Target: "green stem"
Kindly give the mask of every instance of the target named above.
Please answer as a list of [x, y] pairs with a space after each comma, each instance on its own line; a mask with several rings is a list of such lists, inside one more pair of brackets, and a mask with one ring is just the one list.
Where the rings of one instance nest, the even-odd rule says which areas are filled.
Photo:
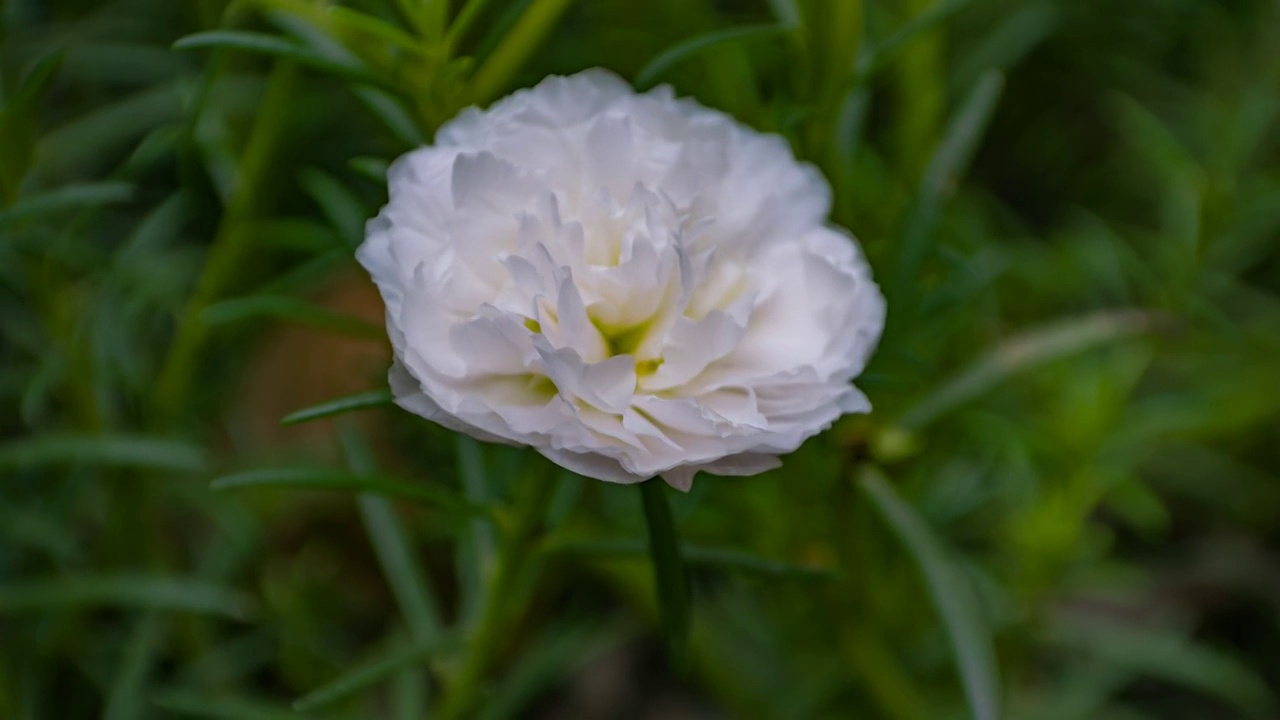
[[249, 219], [261, 212], [269, 193], [267, 180], [273, 167], [277, 148], [285, 128], [282, 120], [288, 116], [296, 71], [292, 63], [282, 62], [275, 66], [263, 97], [257, 117], [241, 160], [235, 189], [224, 213], [196, 288], [177, 322], [176, 335], [158, 375], [155, 400], [155, 420], [160, 424], [171, 422], [187, 404], [191, 382], [196, 372], [207, 329], [201, 318], [203, 311], [226, 290], [252, 245], [253, 236], [247, 229]]
[[[945, 88], [941, 80], [948, 76], [944, 64], [943, 31], [935, 28], [913, 38], [895, 64], [894, 81], [895, 102], [899, 110], [892, 128], [894, 149], [902, 177], [913, 180], [921, 175], [925, 168], [933, 139], [938, 136], [945, 103]], [[929, 10], [934, 0], [898, 0], [905, 23], [909, 22]]]
[[533, 0], [515, 24], [477, 71], [472, 81], [472, 100], [478, 104], [486, 104], [503, 93], [516, 74], [552, 31], [560, 17], [574, 0]]
[[855, 69], [855, 60], [863, 39], [863, 8], [860, 0], [829, 0], [812, 6], [808, 19], [809, 31], [812, 35], [814, 62], [810, 69], [812, 73], [810, 91], [817, 112], [807, 125], [807, 148], [809, 157], [819, 164], [829, 177], [839, 179], [839, 167], [834, 150], [841, 106], [848, 92]]
[[459, 12], [451, 27], [447, 31], [445, 43], [449, 57], [453, 57], [459, 44], [464, 38], [474, 23], [480, 16], [481, 12], [491, 0], [469, 0]]
[[660, 617], [671, 663], [678, 669], [683, 669], [689, 627], [690, 603], [686, 572], [678, 536], [666, 496], [666, 484], [658, 478], [640, 484], [645, 517], [650, 541], [650, 550], [658, 599]]
[[442, 719], [472, 717], [483, 684], [519, 617], [524, 595], [520, 590], [531, 564], [551, 494], [553, 476], [543, 461], [534, 457], [530, 462], [532, 469], [515, 490], [514, 517], [501, 537], [493, 572], [486, 586], [478, 620], [468, 642], [466, 655], [461, 667], [448, 685], [437, 716]]

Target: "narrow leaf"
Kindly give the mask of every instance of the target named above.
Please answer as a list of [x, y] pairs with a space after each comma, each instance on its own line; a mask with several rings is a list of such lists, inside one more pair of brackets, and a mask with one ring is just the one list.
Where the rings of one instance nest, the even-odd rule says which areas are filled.
[[[331, 278], [338, 269], [351, 261], [351, 253], [348, 248], [340, 246], [334, 249], [317, 254], [293, 268], [280, 274], [260, 287], [260, 295], [291, 295], [311, 290]], [[331, 248], [339, 243], [330, 243]]]
[[192, 199], [186, 190], [178, 190], [144, 216], [131, 235], [117, 250], [113, 261], [116, 266], [123, 267], [133, 264], [142, 264], [146, 259], [158, 253], [165, 245], [178, 239], [184, 224], [191, 216]]
[[116, 164], [120, 155], [136, 150], [138, 141], [156, 128], [180, 121], [187, 121], [186, 78], [169, 83], [153, 86], [94, 107], [89, 111], [43, 134], [38, 141], [33, 172], [39, 177], [59, 177], [81, 175], [87, 168], [105, 171]]
[[133, 186], [123, 182], [100, 182], [69, 185], [44, 193], [20, 199], [10, 207], [0, 210], [0, 227], [49, 215], [64, 216], [69, 213], [91, 207], [128, 202], [133, 197]]
[[930, 248], [930, 240], [943, 204], [977, 148], [1003, 89], [1004, 79], [1000, 73], [992, 71], [983, 76], [952, 118], [926, 170], [904, 228], [900, 243], [890, 300], [902, 300], [908, 296], [907, 290], [916, 279]]
[[919, 567], [933, 603], [947, 632], [972, 716], [976, 720], [996, 720], [1001, 717], [1000, 700], [1000, 685], [992, 639], [984, 625], [971, 588], [960, 574], [942, 545], [925, 522], [906, 501], [902, 499], [877, 470], [868, 468], [861, 476], [860, 484], [876, 509], [903, 543]]
[[24, 179], [27, 175], [34, 157], [34, 138], [39, 129], [37, 107], [66, 55], [65, 51], [57, 51], [48, 54], [36, 61], [7, 102], [0, 103], [0, 202], [11, 201], [18, 193]]
[[[464, 38], [476, 20], [481, 16], [482, 11], [492, 0], [466, 0], [458, 12], [457, 16], [449, 27], [445, 40], [446, 49], [451, 50], [457, 47], [458, 43]], [[412, 2], [415, 0], [400, 0], [404, 2]]]
[[1019, 372], [1112, 342], [1149, 331], [1154, 325], [1152, 315], [1139, 310], [1126, 309], [1098, 313], [1065, 320], [1016, 335], [1006, 340], [907, 410], [898, 421], [901, 426], [910, 429], [923, 428], [958, 407], [980, 396]]
[[179, 39], [172, 46], [176, 50], [227, 49], [263, 54], [291, 61], [303, 66], [334, 75], [345, 79], [376, 86], [386, 84], [357, 64], [335, 61], [307, 47], [277, 36], [263, 33], [228, 30], [213, 30], [193, 34]]
[[72, 564], [76, 559], [79, 551], [71, 528], [63, 521], [47, 516], [38, 508], [25, 505], [0, 505], [0, 544], [12, 548], [23, 548], [28, 547], [38, 549], [60, 564]]
[[106, 707], [103, 720], [128, 720], [145, 716], [144, 709], [147, 703], [145, 693], [148, 677], [155, 663], [164, 633], [163, 619], [151, 611], [142, 615], [133, 628], [128, 641], [120, 651], [121, 657], [115, 668], [112, 683], [106, 699]]
[[294, 702], [293, 707], [296, 711], [306, 712], [330, 705], [347, 698], [375, 685], [399, 671], [421, 666], [444, 647], [438, 643], [399, 648], [378, 658], [356, 667], [330, 682], [308, 693]]
[[340, 470], [295, 467], [291, 468], [259, 469], [224, 476], [211, 481], [211, 489], [218, 490], [257, 488], [289, 488], [356, 492], [395, 497], [437, 505], [464, 513], [488, 513], [488, 509], [470, 504], [450, 492], [421, 483], [410, 483]]
[[[698, 545], [681, 542], [681, 550], [685, 565], [689, 567], [739, 572], [783, 579], [806, 580], [831, 580], [839, 576], [833, 568], [804, 566], [762, 557], [742, 550]], [[631, 559], [644, 556], [648, 551], [647, 541], [637, 538], [576, 538], [550, 541], [544, 550], [549, 553], [584, 556], [618, 557]]]
[[412, 28], [419, 34], [428, 39], [435, 41], [442, 39], [448, 16], [448, 0], [395, 0], [395, 4]]
[[502, 720], [506, 718], [527, 717], [530, 704], [549, 688], [569, 677], [576, 668], [586, 665], [626, 637], [626, 631], [617, 627], [602, 626], [594, 623], [584, 623], [573, 626], [549, 628], [518, 656], [513, 667], [505, 673], [488, 698], [483, 709], [477, 716], [481, 720]]
[[953, 86], [962, 90], [972, 86], [982, 73], [992, 70], [1007, 70], [1051, 34], [1057, 25], [1060, 13], [1052, 2], [1032, 2], [1025, 4], [1000, 22], [958, 65], [953, 77]]
[[301, 715], [284, 708], [280, 708], [262, 700], [223, 696], [214, 696], [182, 691], [159, 692], [151, 698], [155, 706], [172, 714], [184, 716], [217, 720], [307, 720], [307, 716]]
[[[350, 257], [349, 243], [343, 241], [330, 226], [317, 220], [294, 217], [283, 216], [252, 220], [246, 223], [244, 232], [252, 236], [263, 245], [270, 248], [316, 255], [337, 250]], [[276, 294], [267, 288], [274, 286], [274, 281], [258, 290], [258, 295], [267, 295]]]
[[296, 411], [286, 416], [280, 421], [280, 425], [294, 425], [331, 417], [355, 411], [383, 407], [393, 404], [393, 396], [389, 390], [373, 390], [340, 397]]
[[[382, 50], [418, 52], [424, 47], [421, 41], [393, 24], [371, 15], [344, 6], [329, 6], [326, 11], [329, 28], [334, 35], [345, 40], [345, 45], [354, 48], [363, 44], [375, 46]], [[422, 5], [424, 0], [416, 0], [418, 5]]]
[[873, 72], [884, 65], [886, 60], [897, 50], [919, 35], [932, 29], [969, 4], [973, 0], [939, 0], [915, 15], [901, 27], [876, 45], [859, 59], [859, 68], [863, 74]]
[[[483, 518], [474, 518], [470, 522], [466, 533], [461, 536], [457, 550], [457, 567], [459, 588], [460, 622], [465, 627], [470, 627], [478, 620], [483, 609], [483, 584], [486, 578], [490, 577], [495, 567], [497, 540], [493, 523]], [[491, 489], [480, 443], [474, 439], [458, 434], [456, 441], [457, 466], [467, 501], [481, 505], [487, 504], [491, 498]]]
[[337, 334], [363, 338], [380, 338], [386, 333], [382, 326], [354, 317], [339, 314], [292, 297], [269, 295], [259, 295], [222, 301], [208, 306], [201, 315], [202, 322], [212, 327], [244, 321], [262, 319], [275, 319], [288, 321]]
[[798, 27], [801, 23], [801, 12], [797, 0], [769, 0], [769, 5], [773, 15], [781, 24], [787, 27]]
[[772, 560], [749, 553], [732, 549], [685, 545], [683, 553], [686, 564], [696, 567], [711, 567], [780, 578], [804, 580], [831, 580], [838, 574], [830, 568], [812, 567]]
[[1091, 663], [1121, 668], [1133, 673], [1174, 683], [1226, 701], [1251, 717], [1276, 717], [1276, 696], [1257, 672], [1230, 655], [1199, 643], [1175, 631], [1087, 618], [1067, 618], [1058, 621], [1050, 632], [1050, 640], [1063, 647], [1072, 649], [1089, 658]]
[[15, 108], [27, 110], [37, 97], [46, 90], [55, 74], [66, 58], [67, 51], [63, 50], [58, 50], [45, 55], [36, 61], [22, 79], [16, 91], [5, 105], [5, 111]]
[[0, 468], [6, 469], [49, 466], [91, 465], [109, 467], [121, 467], [181, 472], [200, 472], [206, 468], [205, 452], [198, 446], [180, 441], [141, 436], [116, 435], [44, 434], [0, 445]]
[[363, 239], [366, 219], [370, 216], [370, 212], [354, 194], [330, 175], [314, 169], [306, 169], [300, 175], [300, 184], [315, 201], [321, 212], [343, 239], [353, 247]]
[[666, 496], [666, 484], [657, 478], [640, 484], [645, 517], [649, 535], [649, 547], [653, 568], [661, 621], [671, 663], [678, 669], [684, 666], [691, 608], [685, 567], [682, 558], [679, 539]]
[[727, 28], [702, 34], [681, 42], [658, 54], [637, 73], [635, 79], [636, 86], [643, 89], [651, 86], [672, 69], [699, 54], [722, 45], [784, 35], [790, 32], [790, 28], [775, 24], [766, 24]]
[[355, 87], [350, 90], [365, 106], [396, 138], [406, 149], [426, 144], [426, 135], [402, 102], [391, 93], [372, 87]]
[[125, 608], [184, 611], [224, 616], [236, 619], [247, 619], [254, 613], [255, 603], [248, 596], [225, 587], [197, 579], [136, 575], [76, 575], [54, 578], [21, 580], [0, 585], [0, 614], [20, 612], [41, 612], [57, 608], [106, 606]]
[[357, 157], [351, 159], [348, 164], [352, 169], [369, 179], [380, 185], [385, 184], [389, 167], [389, 162], [382, 158], [372, 157]]
[[477, 70], [472, 82], [472, 100], [477, 103], [485, 103], [502, 94], [513, 77], [544, 41], [573, 0], [532, 0], [511, 29], [506, 34]]
[[[402, 525], [394, 507], [388, 499], [374, 494], [362, 494], [358, 499], [361, 515], [376, 555], [416, 644], [438, 643], [441, 632], [440, 614], [426, 578], [420, 569], [422, 564], [416, 556], [407, 533]], [[375, 463], [366, 443], [356, 430], [348, 427], [342, 429], [340, 436], [349, 466], [353, 471], [368, 475], [376, 471]]]

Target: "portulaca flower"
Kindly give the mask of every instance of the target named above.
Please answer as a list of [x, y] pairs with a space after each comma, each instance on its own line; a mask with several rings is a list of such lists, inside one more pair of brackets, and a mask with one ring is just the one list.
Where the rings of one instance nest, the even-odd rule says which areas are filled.
[[571, 77], [551, 77], [484, 110], [470, 109], [439, 130], [435, 143], [402, 156], [389, 171], [390, 202], [370, 224], [358, 257], [383, 294], [395, 359], [389, 382], [400, 407], [480, 439], [530, 446], [565, 468], [602, 480], [632, 484], [659, 475], [673, 486], [687, 491], [696, 472], [742, 476], [764, 471], [844, 413], [869, 411], [870, 403], [852, 384], [878, 342], [885, 304], [851, 235], [829, 224], [830, 188], [814, 167], [797, 162], [783, 138], [759, 133], [662, 87], [640, 95], [614, 75], [594, 69]]

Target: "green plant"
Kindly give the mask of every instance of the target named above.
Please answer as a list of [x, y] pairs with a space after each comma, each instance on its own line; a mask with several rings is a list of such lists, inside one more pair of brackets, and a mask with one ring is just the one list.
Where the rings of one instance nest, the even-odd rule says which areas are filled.
[[[640, 83], [668, 82], [760, 129], [781, 133], [834, 184], [837, 220], [858, 234], [890, 302], [890, 327], [864, 381], [875, 413], [843, 422], [763, 477], [702, 481], [672, 504], [692, 595], [684, 679], [655, 659], [632, 682], [649, 694], [678, 688], [688, 705], [746, 717], [1026, 718], [1269, 717], [1275, 713], [1275, 557], [1280, 303], [1277, 8], [1264, 0], [1109, 3], [999, 0], [693, 2], [192, 0], [8, 0], [0, 19], [0, 428], [0, 683], [0, 717], [426, 717], [444, 701], [468, 715], [508, 717], [577, 709], [572, 689], [590, 666], [645, 653], [659, 616], [637, 493], [564, 474], [515, 450], [479, 446], [387, 407], [377, 310], [342, 301], [365, 220], [383, 203], [385, 167], [457, 112], [553, 74], [600, 64]], [[264, 420], [267, 392], [305, 365], [333, 362], [346, 347], [358, 354], [341, 377]], [[322, 337], [260, 384], [270, 344], [297, 325]], [[279, 436], [276, 417], [315, 404], [291, 420], [324, 422]]]

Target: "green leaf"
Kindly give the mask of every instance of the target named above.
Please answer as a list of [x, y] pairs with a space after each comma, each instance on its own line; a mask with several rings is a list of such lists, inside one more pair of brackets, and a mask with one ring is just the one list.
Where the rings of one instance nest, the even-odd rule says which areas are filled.
[[667, 486], [659, 478], [640, 483], [644, 514], [649, 535], [649, 547], [662, 627], [671, 663], [678, 668], [684, 667], [691, 608], [686, 572], [681, 553], [679, 539], [666, 496]]
[[211, 489], [218, 490], [261, 488], [326, 490], [365, 493], [406, 499], [440, 506], [458, 512], [470, 514], [488, 514], [490, 509], [470, 504], [448, 491], [422, 483], [408, 483], [372, 475], [357, 474], [348, 471], [314, 468], [295, 467], [251, 470], [219, 477], [211, 482]]
[[12, 548], [20, 548], [29, 547], [38, 549], [60, 564], [70, 564], [75, 561], [79, 553], [73, 532], [66, 523], [45, 515], [39, 508], [27, 506], [0, 505], [0, 544]]
[[245, 621], [255, 613], [256, 603], [247, 595], [200, 579], [128, 574], [74, 575], [62, 577], [21, 580], [0, 585], [0, 614], [23, 612], [42, 612], [54, 609], [107, 606], [120, 608], [183, 611], [222, 616]]
[[386, 159], [374, 157], [357, 157], [351, 159], [348, 164], [354, 170], [370, 180], [381, 185], [386, 184], [388, 171], [390, 165]]
[[1052, 2], [1033, 2], [1024, 4], [1004, 19], [959, 64], [953, 78], [954, 88], [967, 89], [985, 72], [992, 70], [1005, 70], [1012, 66], [1052, 33], [1057, 26], [1060, 13]]
[[20, 199], [11, 206], [0, 210], [0, 227], [45, 216], [54, 215], [61, 216], [86, 208], [127, 202], [133, 198], [134, 189], [131, 184], [122, 182], [99, 182], [68, 185], [48, 192]]
[[138, 38], [135, 42], [122, 42], [105, 38], [98, 40], [85, 37], [69, 47], [62, 69], [62, 76], [69, 87], [136, 87], [170, 81], [191, 73], [192, 65], [187, 58], [176, 58], [170, 49]]
[[185, 123], [177, 122], [161, 125], [147, 132], [138, 143], [118, 171], [121, 176], [135, 177], [143, 175], [167, 162], [171, 162], [183, 150], [190, 139], [190, 127]]
[[[351, 262], [352, 256], [349, 248], [339, 246], [332, 250], [325, 251], [278, 275], [273, 279], [263, 284], [259, 289], [259, 295], [291, 295], [313, 290], [331, 280], [336, 272]], [[331, 246], [341, 244], [335, 242]], [[336, 236], [330, 236], [336, 241]]]
[[939, 0], [915, 15], [901, 27], [858, 58], [859, 70], [864, 76], [874, 72], [885, 64], [888, 57], [919, 35], [932, 29], [969, 4], [973, 0]]
[[145, 436], [57, 434], [49, 433], [10, 442], [0, 446], [0, 469], [26, 468], [30, 467], [87, 465], [183, 472], [200, 472], [206, 469], [206, 457], [203, 449], [191, 443]]
[[444, 36], [449, 13], [449, 0], [395, 0], [395, 4], [412, 28], [423, 37], [433, 41], [440, 41]]
[[193, 34], [179, 39], [172, 46], [176, 50], [229, 49], [262, 54], [294, 62], [302, 66], [337, 76], [346, 80], [393, 89], [389, 84], [372, 75], [358, 63], [336, 61], [305, 46], [278, 36], [263, 33], [229, 30], [213, 30]]
[[390, 390], [373, 390], [341, 397], [296, 411], [286, 416], [280, 421], [280, 425], [293, 425], [313, 421], [360, 410], [384, 407], [394, 404], [394, 399]]
[[785, 579], [808, 580], [829, 580], [837, 578], [837, 574], [833, 569], [805, 566], [767, 559], [747, 552], [726, 548], [718, 548], [693, 545], [684, 545], [683, 554], [686, 564], [696, 567], [710, 567], [761, 575]]
[[801, 23], [801, 13], [798, 5], [797, 0], [767, 0], [772, 13], [781, 25], [788, 27], [799, 27]]
[[286, 708], [279, 708], [265, 701], [224, 695], [215, 696], [183, 691], [167, 691], [154, 694], [152, 701], [157, 707], [170, 713], [186, 716], [219, 720], [307, 720], [308, 716], [298, 714]]
[[912, 430], [923, 428], [958, 407], [980, 396], [1019, 372], [1115, 341], [1150, 331], [1154, 326], [1153, 316], [1143, 311], [1127, 309], [1097, 313], [1064, 320], [1013, 336], [1000, 344], [958, 375], [942, 383], [937, 389], [908, 409], [898, 421], [901, 426]]
[[968, 585], [942, 544], [925, 522], [906, 501], [901, 498], [877, 469], [867, 468], [861, 475], [860, 484], [876, 509], [903, 543], [919, 567], [932, 601], [941, 618], [949, 639], [973, 720], [996, 720], [1001, 717], [1000, 700], [1000, 684], [992, 639], [984, 624], [975, 600], [972, 587]]
[[472, 81], [472, 101], [478, 104], [485, 104], [504, 92], [513, 77], [538, 48], [554, 28], [560, 17], [574, 0], [532, 0], [511, 29], [506, 34], [477, 70]]
[[14, 94], [4, 105], [4, 110], [8, 112], [16, 108], [29, 111], [31, 106], [48, 87], [51, 83], [53, 77], [66, 58], [67, 50], [58, 50], [47, 54], [35, 61], [28, 72], [24, 76]]
[[515, 663], [497, 683], [477, 717], [481, 720], [498, 720], [528, 716], [529, 707], [542, 693], [561, 682], [577, 668], [587, 665], [595, 658], [621, 642], [628, 633], [623, 629], [588, 622], [567, 626], [554, 626], [546, 630], [521, 652]]
[[[445, 46], [447, 51], [452, 51], [465, 36], [484, 9], [492, 0], [466, 0], [462, 6], [453, 22], [448, 29], [445, 39]], [[404, 2], [412, 2], [415, 0], [400, 0]]]
[[192, 197], [186, 190], [177, 190], [143, 217], [131, 235], [117, 250], [113, 261], [116, 266], [120, 267], [136, 264], [141, 265], [166, 245], [178, 239], [184, 224], [189, 220], [192, 206]]
[[785, 35], [792, 29], [775, 23], [728, 28], [704, 33], [679, 43], [658, 54], [636, 74], [635, 83], [637, 87], [643, 89], [651, 86], [673, 68], [701, 53], [722, 45]]
[[121, 651], [121, 657], [116, 665], [110, 689], [107, 695], [104, 720], [131, 720], [145, 715], [146, 698], [144, 694], [148, 677], [158, 655], [164, 631], [163, 620], [156, 614], [149, 612], [142, 615], [131, 630], [129, 639]]
[[58, 177], [82, 175], [87, 172], [104, 172], [115, 166], [119, 156], [135, 149], [137, 141], [156, 128], [180, 121], [187, 121], [186, 86], [182, 79], [165, 85], [154, 86], [95, 107], [90, 111], [42, 135], [38, 143], [34, 173], [40, 177]]
[[0, 106], [0, 205], [17, 196], [34, 158], [35, 135], [39, 126], [36, 105], [41, 101], [55, 74], [65, 57], [65, 51], [57, 51], [40, 58], [25, 75], [11, 98]]
[[426, 663], [445, 646], [441, 642], [399, 648], [352, 669], [335, 679], [297, 699], [292, 705], [295, 710], [303, 712], [314, 710], [340, 701], [369, 688], [400, 671], [417, 667]]
[[[770, 559], [740, 550], [681, 543], [681, 550], [685, 565], [691, 568], [701, 568], [740, 572], [784, 579], [805, 580], [830, 580], [838, 578], [838, 573], [830, 568], [804, 566]], [[634, 558], [641, 557], [649, 551], [645, 539], [631, 538], [598, 538], [584, 537], [551, 539], [543, 550], [551, 554]]]
[[426, 136], [412, 115], [398, 98], [387, 92], [371, 87], [355, 87], [350, 90], [365, 106], [396, 138], [406, 148], [418, 147], [426, 143]]
[[1123, 669], [1133, 673], [1170, 682], [1227, 701], [1250, 717], [1276, 717], [1276, 696], [1256, 671], [1229, 655], [1198, 643], [1174, 630], [1084, 618], [1064, 618], [1055, 623], [1048, 636], [1054, 644], [1074, 650], [1088, 657], [1091, 664]]
[[214, 327], [248, 320], [273, 319], [284, 320], [330, 332], [359, 338], [378, 339], [386, 335], [383, 326], [354, 317], [339, 314], [292, 297], [268, 295], [258, 295], [227, 300], [212, 304], [201, 313], [201, 320], [210, 327]]
[[[251, 220], [246, 224], [244, 232], [260, 240], [261, 244], [270, 248], [293, 252], [299, 252], [314, 255], [331, 251], [339, 251], [349, 258], [351, 254], [350, 245], [337, 235], [329, 225], [313, 219], [283, 216]], [[267, 295], [278, 294], [264, 288], [258, 291], [258, 295]], [[274, 287], [275, 282], [266, 287]]]
[[[311, 3], [282, 2], [278, 0], [262, 0], [264, 5], [288, 7], [286, 11], [270, 10], [265, 13], [272, 21], [290, 34], [298, 37], [308, 44], [312, 50], [328, 61], [344, 67], [365, 69], [360, 59], [331, 36], [324, 21], [325, 8]], [[363, 84], [348, 86], [349, 91], [379, 120], [387, 127], [406, 148], [416, 147], [426, 143], [422, 128], [418, 126], [413, 116], [406, 108], [401, 98], [386, 90]]]
[[[917, 295], [910, 290], [930, 249], [930, 241], [944, 202], [965, 170], [981, 139], [1003, 89], [1004, 79], [1000, 73], [992, 71], [984, 75], [952, 118], [928, 165], [905, 224], [899, 246], [889, 299], [900, 303]], [[906, 319], [915, 314], [913, 309]]]
[[[344, 44], [353, 48], [363, 41], [384, 50], [407, 51], [416, 53], [423, 50], [423, 43], [417, 38], [398, 27], [379, 18], [342, 6], [331, 6], [325, 9], [330, 31], [340, 38], [347, 40]], [[417, 4], [422, 5], [424, 0], [416, 0]]]
[[[475, 518], [470, 521], [467, 531], [459, 540], [457, 551], [457, 566], [459, 589], [460, 623], [465, 627], [470, 627], [478, 620], [483, 607], [483, 583], [485, 578], [490, 576], [495, 566], [497, 540], [493, 523], [484, 518]], [[467, 500], [478, 505], [485, 505], [491, 501], [491, 488], [480, 443], [472, 438], [457, 433], [456, 444], [457, 466]]]
[[366, 221], [372, 213], [351, 191], [329, 175], [314, 169], [306, 169], [300, 175], [300, 184], [315, 201], [321, 212], [343, 239], [352, 247], [358, 245], [364, 236]]
[[582, 476], [567, 470], [564, 470], [557, 475], [553, 492], [550, 500], [546, 519], [548, 528], [557, 528], [562, 526], [571, 516], [577, 506], [588, 480]]
[[[440, 615], [427, 579], [420, 569], [423, 565], [418, 558], [393, 506], [386, 498], [371, 494], [362, 494], [358, 499], [361, 515], [376, 555], [417, 645], [438, 643], [441, 635]], [[345, 427], [340, 430], [340, 437], [350, 469], [366, 476], [377, 471], [373, 458], [363, 438], [353, 428]]]

